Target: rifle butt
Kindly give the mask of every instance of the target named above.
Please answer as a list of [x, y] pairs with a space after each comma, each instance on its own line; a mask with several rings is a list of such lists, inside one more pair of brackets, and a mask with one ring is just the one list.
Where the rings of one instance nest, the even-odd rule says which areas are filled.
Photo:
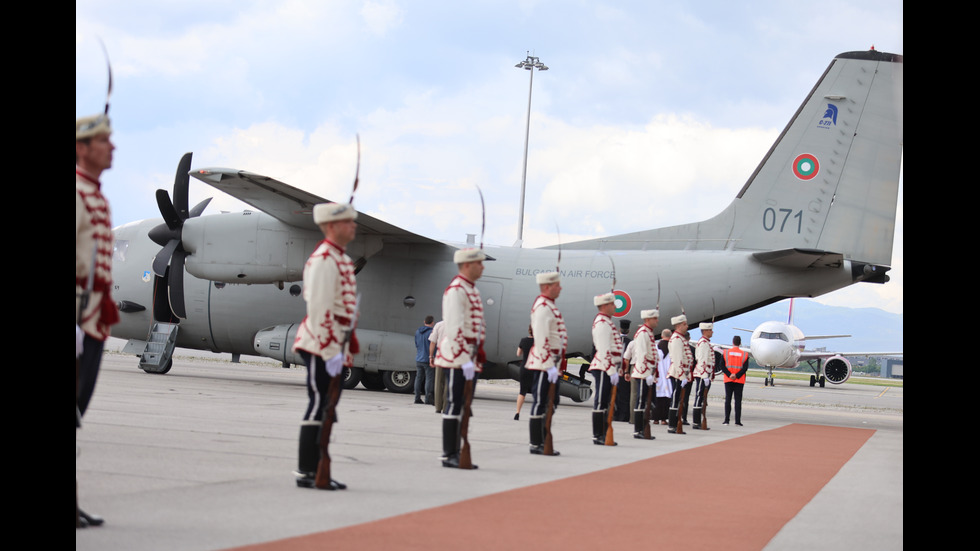
[[555, 383], [549, 383], [548, 400], [548, 408], [545, 423], [545, 436], [543, 452], [544, 455], [554, 455], [553, 439], [551, 429], [552, 420], [554, 411]]
[[460, 453], [458, 469], [473, 469], [471, 454], [470, 444], [468, 440], [468, 426], [471, 413], [471, 405], [473, 394], [473, 380], [467, 380], [464, 385], [464, 406], [462, 419], [460, 425], [460, 435], [462, 442]]
[[605, 446], [612, 446], [616, 445], [614, 439], [613, 421], [617, 390], [617, 386], [613, 386], [612, 388], [607, 421], [607, 428], [605, 440]]

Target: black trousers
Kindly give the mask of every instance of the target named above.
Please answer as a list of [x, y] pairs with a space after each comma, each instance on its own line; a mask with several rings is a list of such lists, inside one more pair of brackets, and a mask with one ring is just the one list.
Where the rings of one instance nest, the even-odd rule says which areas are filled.
[[[84, 416], [94, 391], [100, 367], [105, 342], [85, 335], [83, 345], [83, 352], [79, 359], [77, 405], [80, 416]], [[76, 429], [78, 424], [76, 419]]]
[[[303, 418], [305, 422], [311, 420], [322, 421], [326, 402], [329, 398], [329, 388], [332, 377], [327, 374], [325, 362], [322, 357], [312, 355], [304, 351], [299, 351], [300, 355], [307, 367], [307, 375], [306, 382], [308, 397], [308, 405]], [[339, 384], [342, 393], [343, 386]], [[343, 372], [337, 376], [342, 376]]]
[[725, 382], [725, 416], [724, 421], [729, 423], [732, 405], [732, 398], [734, 397], [735, 422], [740, 424], [741, 418], [741, 404], [744, 387], [744, 383]]

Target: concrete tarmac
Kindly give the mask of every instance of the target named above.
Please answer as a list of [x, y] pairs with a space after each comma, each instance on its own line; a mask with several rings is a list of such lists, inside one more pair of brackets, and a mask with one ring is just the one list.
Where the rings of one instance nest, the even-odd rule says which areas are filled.
[[[477, 471], [463, 471], [441, 468], [441, 418], [431, 406], [413, 405], [413, 396], [357, 389], [343, 392], [331, 447], [333, 477], [350, 485], [347, 491], [331, 492], [297, 488], [293, 482], [300, 420], [306, 405], [305, 370], [264, 363], [238, 363], [179, 356], [168, 375], [149, 375], [139, 370], [134, 356], [106, 353], [93, 401], [77, 435], [79, 453], [76, 464], [80, 503], [85, 510], [107, 518], [104, 526], [76, 530], [76, 550], [212, 550], [265, 542], [349, 526], [517, 488], [575, 476], [796, 423], [875, 429], [874, 435], [818, 494], [763, 549], [900, 549], [903, 545], [903, 389], [849, 384], [814, 389], [803, 383], [779, 381], [771, 388], [750, 378], [745, 390], [742, 427], [722, 425], [722, 384], [712, 387], [708, 411], [710, 431], [668, 436], [665, 426], [654, 426], [655, 441], [632, 440], [632, 425], [614, 423], [619, 447], [594, 446], [591, 441], [590, 403], [577, 404], [565, 399], [555, 415], [553, 434], [560, 457], [532, 456], [527, 452], [529, 403], [514, 422], [516, 381], [479, 381], [469, 435]], [[593, 498], [583, 491], [580, 502], [553, 504], [571, 528], [584, 524]]]

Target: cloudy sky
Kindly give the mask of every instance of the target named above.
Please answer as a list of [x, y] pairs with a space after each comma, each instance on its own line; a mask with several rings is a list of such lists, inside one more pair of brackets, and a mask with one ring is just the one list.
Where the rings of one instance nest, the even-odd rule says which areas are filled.
[[[345, 200], [355, 171], [357, 134], [361, 141], [361, 182], [356, 200], [359, 210], [428, 237], [459, 242], [479, 230], [477, 185], [487, 201], [487, 244], [510, 245], [516, 240], [530, 73], [514, 67], [531, 52], [550, 68], [534, 74], [527, 176], [524, 240], [527, 247], [555, 244], [557, 223], [564, 242], [701, 220], [717, 214], [732, 200], [836, 53], [874, 48], [903, 55], [903, 2], [892, 0], [715, 1], [479, 0], [460, 2], [425, 0], [160, 0], [156, 1], [76, 0], [76, 116], [98, 113], [105, 101], [107, 74], [100, 38], [110, 54], [114, 80], [111, 105], [116, 151], [113, 168], [102, 177], [116, 224], [159, 216], [153, 194], [158, 187], [170, 190], [180, 155], [194, 152], [193, 168], [228, 167], [264, 174], [330, 199]], [[821, 302], [903, 312], [902, 191], [890, 284], [858, 285], [820, 297]], [[239, 210], [244, 206], [195, 180], [191, 185], [191, 205], [207, 196], [216, 197], [206, 211]]]

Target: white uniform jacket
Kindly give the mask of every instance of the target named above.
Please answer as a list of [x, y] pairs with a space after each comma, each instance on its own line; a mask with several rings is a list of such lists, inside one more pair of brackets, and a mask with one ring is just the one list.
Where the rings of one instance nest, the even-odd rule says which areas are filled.
[[693, 366], [693, 358], [687, 341], [682, 334], [675, 331], [671, 336], [668, 342], [668, 352], [671, 358], [671, 363], [669, 372], [669, 376], [681, 380], [691, 381], [691, 374]]
[[715, 355], [708, 338], [702, 336], [696, 344], [695, 353], [696, 364], [693, 374], [694, 378], [710, 379], [714, 380]]
[[619, 370], [622, 365], [622, 357], [623, 349], [621, 335], [609, 316], [599, 313], [594, 319], [592, 327], [593, 343], [596, 349], [589, 371], [598, 370], [603, 371], [610, 375]]
[[480, 293], [473, 283], [461, 275], [457, 275], [444, 292], [442, 306], [442, 315], [444, 323], [443, 336], [437, 347], [437, 352], [434, 362], [434, 367], [449, 368], [459, 368], [469, 362], [475, 363], [478, 371], [482, 369], [477, 357], [478, 347], [482, 347], [485, 340], [484, 322], [482, 300]]
[[[99, 182], [76, 167], [76, 256], [75, 280], [76, 286], [76, 321], [87, 335], [97, 340], [104, 340], [110, 336], [110, 326], [119, 320], [118, 308], [111, 298], [113, 242], [109, 205], [101, 192]], [[87, 288], [90, 275], [92, 276], [92, 288], [83, 314], [79, 317], [80, 296]]]
[[546, 370], [552, 367], [561, 367], [561, 362], [567, 348], [567, 330], [561, 314], [553, 300], [542, 295], [537, 297], [532, 307], [530, 316], [532, 333], [534, 338], [534, 344], [529, 353], [525, 367], [530, 370]]
[[[346, 335], [351, 326], [356, 300], [356, 284], [353, 264], [342, 248], [324, 238], [319, 244], [304, 265], [303, 279], [304, 285], [303, 294], [307, 307], [307, 314], [299, 328], [293, 346], [294, 351], [303, 351], [327, 360], [341, 353]], [[348, 358], [344, 365], [350, 365]]]
[[656, 346], [654, 331], [644, 324], [637, 330], [631, 343], [634, 346], [633, 353], [634, 362], [631, 377], [644, 379], [648, 376], [653, 376], [655, 383], [658, 378], [659, 351]]

